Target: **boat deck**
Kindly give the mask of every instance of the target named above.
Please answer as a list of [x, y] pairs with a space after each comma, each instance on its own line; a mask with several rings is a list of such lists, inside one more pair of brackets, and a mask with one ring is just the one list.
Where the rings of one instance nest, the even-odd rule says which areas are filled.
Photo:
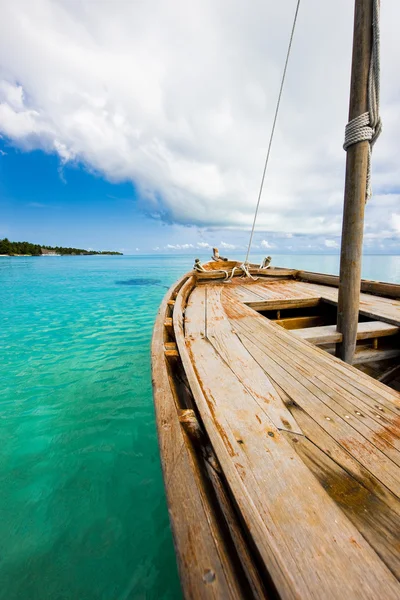
[[[173, 329], [179, 354], [194, 398], [194, 408], [210, 442], [233, 502], [243, 521], [245, 533], [279, 596], [286, 598], [342, 598], [346, 592], [349, 598], [372, 598], [384, 592], [385, 598], [400, 598], [400, 394], [352, 366], [347, 365], [302, 336], [301, 332], [322, 329], [322, 342], [339, 341], [322, 327], [290, 330], [281, 326], [285, 320], [281, 310], [319, 307], [321, 300], [334, 305], [337, 301], [337, 289], [324, 285], [289, 280], [246, 282], [239, 279], [226, 283], [204, 282], [194, 287], [189, 280], [178, 293], [173, 313]], [[397, 335], [400, 324], [400, 301], [362, 293], [359, 314], [373, 321], [360, 323], [360, 337]], [[292, 317], [294, 326], [307, 319], [310, 324], [315, 317]], [[276, 311], [275, 319], [268, 318], [259, 312]]]

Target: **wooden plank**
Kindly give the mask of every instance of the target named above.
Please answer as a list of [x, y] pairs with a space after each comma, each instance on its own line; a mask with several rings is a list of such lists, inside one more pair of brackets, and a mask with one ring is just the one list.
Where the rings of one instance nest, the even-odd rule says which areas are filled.
[[[394, 511], [370, 489], [361, 483], [310, 440], [305, 437], [285, 432], [285, 436], [302, 459], [324, 488], [350, 520], [356, 527], [398, 579], [400, 579], [400, 554], [398, 550], [398, 533], [400, 529], [400, 515]], [[375, 480], [375, 485], [381, 484]]]
[[[329, 497], [301, 460], [297, 458], [286, 441], [254, 405], [254, 399], [233, 375], [226, 363], [221, 360], [207, 340], [198, 338], [189, 343], [193, 364], [187, 359], [191, 369], [195, 366], [197, 383], [190, 384], [195, 391], [196, 402], [218, 458], [242, 515], [264, 562], [281, 596], [285, 598], [303, 597], [308, 598], [342, 598], [344, 594], [351, 593], [352, 597], [374, 598], [384, 586], [386, 597], [397, 598], [400, 589], [394, 577], [365, 540]], [[336, 577], [340, 572], [346, 572], [346, 578]]]
[[357, 351], [354, 355], [353, 361], [353, 365], [365, 364], [367, 363], [379, 361], [389, 360], [400, 356], [400, 348], [377, 349], [369, 348]]
[[205, 298], [207, 286], [197, 286], [192, 291], [188, 298], [185, 310], [184, 325], [185, 337], [197, 336], [205, 337], [206, 319], [206, 302]]
[[193, 457], [187, 437], [184, 435], [179, 422], [177, 406], [172, 392], [163, 351], [164, 340], [163, 336], [164, 322], [168, 298], [187, 279], [183, 277], [179, 284], [170, 289], [161, 305], [154, 329], [152, 343], [152, 375], [158, 437], [169, 512], [181, 582], [185, 597], [198, 599], [223, 597], [239, 599], [243, 597], [243, 591], [240, 587], [234, 565], [230, 561], [230, 553], [221, 534], [213, 509], [209, 502], [200, 474]]
[[[254, 398], [238, 379], [228, 365], [204, 338], [187, 339], [187, 348], [183, 336], [182, 316], [174, 312], [174, 328], [178, 327], [177, 339], [188, 378], [204, 423], [232, 492], [237, 502], [250, 534], [280, 593], [284, 598], [301, 597], [321, 597], [338, 598], [347, 593], [351, 597], [367, 598], [379, 594], [379, 589], [385, 589], [386, 597], [397, 597], [400, 591], [393, 577], [387, 586], [386, 576], [392, 576], [353, 524], [354, 530], [359, 537], [355, 538], [349, 531], [350, 521], [327, 495], [314, 478], [301, 460], [298, 467], [295, 454], [287, 454], [289, 445], [281, 446], [283, 437], [263, 413], [259, 413]], [[189, 284], [178, 296], [178, 304], [183, 308], [191, 289]], [[270, 322], [271, 327], [287, 336], [295, 337]], [[247, 317], [238, 308], [237, 322]], [[324, 524], [308, 518], [317, 515]], [[260, 314], [255, 320], [269, 323]], [[346, 578], [337, 577], [338, 572], [346, 572]], [[343, 537], [338, 541], [336, 526]], [[291, 506], [298, 501], [306, 506]], [[220, 321], [216, 321], [214, 329], [218, 330]], [[319, 350], [302, 341], [315, 352]], [[223, 287], [223, 297], [227, 294], [227, 287]], [[334, 508], [329, 504], [325, 504], [330, 499]]]
[[395, 335], [399, 332], [399, 327], [384, 322], [378, 321], [372, 321], [368, 322], [360, 323], [359, 322], [357, 332], [357, 340], [366, 339]]
[[221, 357], [225, 360], [234, 374], [252, 396], [259, 407], [277, 428], [295, 432], [301, 434], [301, 430], [284, 404], [268, 377], [245, 349], [233, 331], [221, 303], [221, 287], [213, 286], [208, 286], [206, 291], [207, 305], [207, 338]]
[[243, 593], [238, 580], [235, 567], [229, 560], [229, 551], [221, 534], [214, 510], [208, 502], [189, 452], [180, 453], [171, 477], [166, 484], [169, 512], [172, 528], [181, 583], [185, 598], [207, 599], [211, 598], [218, 600], [225, 597], [238, 600], [243, 598]]
[[251, 289], [251, 286], [238, 285], [236, 286], [229, 286], [230, 291], [234, 297], [243, 302], [248, 302], [252, 301], [257, 302], [265, 301], [263, 297], [256, 293]]
[[304, 436], [319, 448], [362, 485], [378, 497], [380, 501], [384, 502], [389, 509], [395, 513], [396, 519], [400, 517], [400, 500], [391, 492], [344, 448], [305, 411], [292, 400], [274, 380], [276, 387], [281, 393], [281, 397], [301, 426]]
[[175, 342], [164, 342], [164, 353], [166, 357], [175, 358], [179, 357], [179, 353]]
[[361, 280], [361, 290], [362, 292], [374, 294], [391, 298], [400, 299], [400, 285], [384, 282], [373, 281]]
[[280, 309], [296, 308], [315, 307], [319, 305], [321, 297], [316, 297], [312, 298], [284, 299], [270, 300], [258, 302], [257, 301], [245, 302], [249, 307], [257, 311], [277, 310]]
[[[362, 293], [360, 296], [360, 303], [359, 310], [360, 314], [371, 318], [375, 320], [379, 320], [396, 325], [400, 325], [400, 302], [389, 298], [385, 298]], [[315, 294], [319, 294], [322, 299], [333, 304], [337, 305], [338, 299], [338, 290], [334, 288], [322, 285], [312, 283], [298, 282], [297, 286], [306, 287]]]
[[[253, 283], [251, 286], [251, 290], [256, 293], [265, 300], [283, 299], [281, 300], [290, 299], [295, 299], [299, 294], [293, 294], [292, 288], [290, 286], [290, 282], [284, 281], [285, 282], [273, 283], [261, 282]], [[304, 297], [302, 293], [300, 297]]]
[[173, 337], [173, 329], [172, 318], [170, 317], [166, 317], [164, 322], [164, 326], [166, 330], [171, 337]]
[[[298, 365], [302, 372], [306, 374], [311, 381], [328, 378], [329, 385], [334, 388], [337, 384], [341, 387], [339, 398], [346, 397], [354, 403], [359, 411], [369, 410], [383, 426], [385, 425], [391, 433], [387, 435], [383, 432], [385, 438], [400, 436], [400, 420], [398, 415], [400, 408], [400, 395], [386, 387], [379, 384], [352, 367], [348, 367], [340, 361], [329, 356], [325, 352], [297, 339], [293, 339], [290, 333], [283, 330], [267, 320], [256, 320], [241, 319], [242, 324], [247, 323], [256, 338], [260, 340], [261, 345], [272, 344], [276, 351], [286, 357], [288, 361]], [[282, 344], [282, 336], [289, 346], [290, 350]], [[367, 382], [371, 387], [364, 386], [360, 381]], [[386, 402], [386, 397], [390, 398], [392, 402]], [[360, 405], [358, 398], [362, 398], [362, 404]], [[385, 391], [386, 395], [383, 398], [381, 393]]]
[[[397, 465], [400, 465], [400, 454], [398, 450], [387, 444], [384, 438], [380, 436], [381, 427], [371, 419], [364, 418], [363, 414], [358, 415], [353, 410], [351, 422], [345, 419], [345, 414], [349, 414], [350, 410], [342, 411], [341, 415], [338, 409], [339, 404], [316, 382], [311, 379], [309, 374], [304, 368], [300, 369], [298, 365], [288, 364], [287, 356], [282, 356], [281, 347], [272, 352], [257, 339], [254, 333], [245, 332], [245, 325], [241, 322], [237, 325], [242, 332], [239, 336], [245, 346], [257, 361], [295, 402], [313, 417], [316, 422], [344, 447], [349, 450], [358, 461], [373, 474], [397, 496], [400, 496], [400, 470]], [[373, 444], [368, 438], [373, 437]]]
[[[235, 318], [238, 312], [241, 316], [236, 325], [246, 327], [262, 349], [272, 350], [277, 356], [286, 357], [288, 363], [293, 362], [299, 367], [299, 372], [308, 378], [307, 383], [319, 377], [319, 372], [329, 376], [333, 385], [339, 379], [340, 385], [353, 394], [364, 392], [363, 400], [375, 408], [379, 407], [379, 415], [384, 410], [388, 410], [387, 415], [391, 419], [387, 424], [392, 432], [396, 430], [400, 436], [398, 413], [400, 405], [399, 394], [363, 375], [357, 370], [328, 355], [318, 348], [299, 339], [270, 321], [258, 315], [254, 317], [244, 316], [252, 313], [244, 305], [240, 306], [236, 305], [231, 313]], [[375, 388], [375, 394], [371, 393], [367, 386], [360, 385], [360, 380], [371, 384], [371, 390]], [[354, 380], [360, 388], [358, 392], [348, 383], [350, 380], [353, 385]], [[223, 302], [231, 302], [228, 296], [224, 295]], [[396, 402], [396, 404], [386, 402], [387, 397]], [[380, 391], [387, 393], [384, 397], [380, 397]], [[342, 372], [346, 377], [341, 377]], [[228, 311], [232, 311], [231, 305]]]
[[272, 319], [275, 323], [289, 330], [300, 331], [304, 331], [310, 329], [320, 329], [324, 319], [320, 316], [315, 315], [315, 316], [294, 317], [277, 319]]
[[[358, 389], [366, 395], [365, 399], [367, 400], [368, 396], [373, 403], [397, 415], [400, 413], [400, 397], [399, 393], [394, 391], [382, 384], [334, 357], [329, 357], [325, 351], [309, 344], [310, 348], [319, 355], [318, 359], [322, 369], [333, 369], [333, 378], [339, 378], [342, 386], [349, 386], [349, 390], [354, 392], [354, 388]], [[234, 320], [246, 318], [254, 322], [257, 318], [257, 325], [266, 335], [271, 333], [271, 327], [278, 331], [280, 336], [285, 336], [290, 342], [293, 351], [297, 351], [304, 355], [309, 354], [304, 346], [307, 342], [300, 340], [290, 332], [284, 330], [265, 318], [261, 315], [253, 310], [245, 304], [239, 303], [232, 296], [228, 288], [223, 295], [223, 303], [229, 304], [229, 318]]]
[[263, 281], [244, 283], [238, 286], [231, 286], [228, 284], [225, 286], [235, 297], [243, 302], [247, 302], [279, 301], [303, 299], [317, 296], [305, 288], [298, 288], [295, 281], [284, 280], [279, 282], [267, 282]]
[[[296, 335], [301, 338], [317, 345], [331, 343], [335, 343], [341, 340], [342, 334], [337, 331], [336, 325], [324, 325], [326, 326], [314, 327], [303, 329], [291, 328]], [[380, 321], [371, 321], [371, 322], [358, 323], [357, 340], [377, 338], [380, 337], [395, 335], [399, 332], [399, 327]], [[281, 324], [278, 320], [274, 322]]]
[[[366, 280], [362, 279], [360, 287], [362, 292], [374, 294], [391, 298], [400, 299], [400, 286], [396, 284], [384, 282]], [[303, 281], [307, 281], [335, 287], [339, 287], [339, 277], [337, 276], [311, 272], [303, 271], [298, 271], [297, 277]]]
[[314, 344], [321, 345], [331, 343], [339, 342], [342, 338], [342, 334], [338, 332], [335, 325], [327, 325], [321, 326], [308, 328], [304, 329], [292, 329], [292, 333], [302, 339]]

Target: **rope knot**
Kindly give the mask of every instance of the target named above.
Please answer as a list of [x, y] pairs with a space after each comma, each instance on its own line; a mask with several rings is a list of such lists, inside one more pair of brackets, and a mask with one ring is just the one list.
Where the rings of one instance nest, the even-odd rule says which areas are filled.
[[363, 141], [367, 141], [371, 142], [375, 134], [375, 130], [370, 125], [370, 119], [369, 112], [366, 112], [353, 119], [346, 125], [345, 132], [345, 138], [343, 147], [345, 151], [352, 145], [356, 144]]
[[373, 32], [371, 60], [370, 64], [368, 82], [368, 111], [351, 120], [347, 125], [345, 129], [345, 138], [343, 147], [346, 152], [351, 145], [365, 141], [369, 141], [369, 146], [366, 189], [366, 201], [368, 201], [372, 195], [371, 178], [371, 157], [372, 149], [382, 130], [382, 122], [379, 114], [380, 92], [380, 0], [373, 0]]

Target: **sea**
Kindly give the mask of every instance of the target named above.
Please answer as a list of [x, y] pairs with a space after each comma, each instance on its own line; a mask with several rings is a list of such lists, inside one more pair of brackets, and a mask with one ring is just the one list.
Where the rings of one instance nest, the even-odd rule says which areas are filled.
[[[22, 257], [0, 257], [0, 600], [102, 600], [179, 599], [181, 595], [159, 460], [151, 384], [150, 347], [152, 328], [159, 304], [170, 285], [181, 275], [191, 269], [194, 256], [120, 256]], [[400, 283], [400, 256], [364, 256], [363, 278]], [[274, 265], [338, 274], [339, 256], [273, 256]]]

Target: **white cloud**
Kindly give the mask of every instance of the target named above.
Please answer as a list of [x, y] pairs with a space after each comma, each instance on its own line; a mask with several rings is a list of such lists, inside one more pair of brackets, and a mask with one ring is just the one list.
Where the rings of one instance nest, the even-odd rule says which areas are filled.
[[140, 251], [140, 249], [138, 248], [134, 249], [137, 251]]
[[187, 249], [194, 248], [194, 245], [189, 243], [184, 243], [186, 244], [167, 244], [164, 249], [182, 250]]
[[[77, 159], [112, 181], [133, 180], [140, 195], [143, 210], [168, 223], [192, 224], [214, 228], [246, 229], [250, 228], [294, 10], [296, 1], [254, 0], [251, 11], [240, 0], [202, 0], [141, 3], [115, 2], [81, 2], [16, 0], [2, 3], [0, 27], [0, 133], [27, 149], [39, 148], [59, 155], [62, 163]], [[330, 3], [311, 0], [302, 4], [257, 226], [260, 231], [340, 236], [345, 154], [341, 148], [347, 115], [351, 55], [353, 3], [343, 0]], [[400, 127], [400, 39], [396, 32], [400, 16], [399, 0], [386, 0], [382, 16], [382, 114], [385, 129], [373, 152], [373, 185], [376, 196], [366, 208], [366, 230], [373, 233], [385, 229], [394, 232], [386, 217], [397, 210], [399, 196], [390, 191], [399, 187], [400, 173], [397, 150]]]
[[271, 249], [275, 247], [275, 245], [270, 243], [266, 240], [262, 240], [260, 244], [262, 248], [267, 249]]
[[400, 214], [396, 213], [393, 213], [392, 216], [392, 222], [394, 230], [398, 233], [400, 233]]
[[24, 108], [23, 90], [22, 86], [18, 85], [14, 85], [9, 82], [3, 79], [0, 83], [0, 92], [2, 96], [9, 106], [16, 110], [20, 110]]
[[153, 248], [153, 251], [157, 251], [161, 249], [157, 246]]
[[235, 249], [236, 247], [235, 245], [221, 241], [220, 243], [220, 247], [224, 249]]
[[326, 239], [324, 242], [325, 246], [328, 248], [339, 248], [339, 245], [337, 241], [329, 239]]
[[198, 248], [202, 249], [206, 249], [211, 248], [210, 244], [209, 244], [206, 242], [198, 242], [197, 245]]

